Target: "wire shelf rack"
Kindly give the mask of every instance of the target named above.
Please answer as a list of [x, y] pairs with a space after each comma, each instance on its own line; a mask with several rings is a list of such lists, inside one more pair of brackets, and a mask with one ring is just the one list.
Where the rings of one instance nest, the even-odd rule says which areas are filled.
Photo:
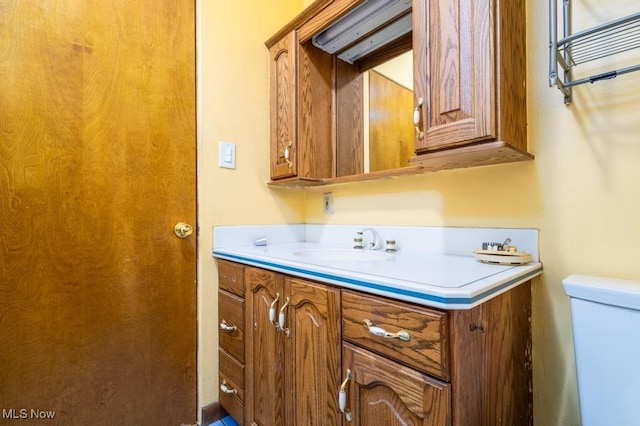
[[[635, 49], [640, 48], [640, 12], [571, 34], [571, 0], [562, 0], [562, 38], [558, 38], [558, 9], [557, 0], [549, 0], [550, 14], [550, 53], [549, 82], [550, 86], [556, 86], [564, 95], [565, 104], [571, 103], [572, 97], [571, 88], [578, 85], [614, 78], [620, 75], [640, 70], [640, 64], [630, 66], [578, 79], [573, 78], [573, 68], [578, 65], [594, 61]], [[562, 69], [562, 76], [558, 73]]]

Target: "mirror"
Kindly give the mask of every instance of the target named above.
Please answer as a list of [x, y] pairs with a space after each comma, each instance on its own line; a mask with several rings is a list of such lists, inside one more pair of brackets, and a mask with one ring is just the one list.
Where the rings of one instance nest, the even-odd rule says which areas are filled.
[[410, 45], [392, 57], [388, 54], [383, 62], [377, 61], [362, 72], [363, 66], [352, 66], [337, 59], [336, 74], [336, 113], [337, 117], [336, 130], [336, 177], [341, 177], [401, 168], [407, 166], [409, 157], [414, 156], [413, 95], [413, 55]]
[[340, 13], [327, 6], [327, 15], [318, 14], [306, 23], [306, 27], [297, 33], [302, 38], [300, 46], [304, 54], [300, 60], [298, 72], [304, 81], [314, 85], [300, 88], [307, 113], [303, 125], [307, 128], [305, 136], [311, 143], [307, 158], [327, 156], [325, 144], [314, 144], [312, 140], [326, 135], [313, 133], [316, 129], [327, 125], [318, 109], [328, 96], [327, 89], [331, 92], [330, 130], [332, 147], [330, 155], [334, 160], [332, 164], [332, 177], [345, 177], [402, 168], [408, 165], [408, 159], [414, 155], [413, 95], [412, 12], [412, 0], [362, 0], [357, 6], [340, 16], [327, 19], [330, 13]]
[[407, 166], [409, 158], [414, 155], [415, 148], [414, 139], [414, 127], [412, 122], [413, 96], [413, 56], [411, 50], [376, 67], [364, 73], [363, 89], [363, 139], [364, 173], [388, 170]]

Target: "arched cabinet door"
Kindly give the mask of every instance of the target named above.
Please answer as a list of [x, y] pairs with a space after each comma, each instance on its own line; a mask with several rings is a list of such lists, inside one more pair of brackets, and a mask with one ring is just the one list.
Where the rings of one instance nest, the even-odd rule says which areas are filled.
[[367, 425], [418, 425], [443, 426], [451, 424], [450, 385], [420, 372], [351, 344], [344, 342], [343, 347], [343, 377], [346, 394], [343, 398], [344, 403], [343, 412], [347, 422], [342, 424]]
[[297, 172], [297, 163], [296, 159], [297, 149], [296, 108], [296, 87], [295, 82], [296, 68], [296, 34], [294, 30], [270, 48], [271, 78], [270, 82], [271, 96], [271, 154], [271, 179], [277, 179], [295, 176]]

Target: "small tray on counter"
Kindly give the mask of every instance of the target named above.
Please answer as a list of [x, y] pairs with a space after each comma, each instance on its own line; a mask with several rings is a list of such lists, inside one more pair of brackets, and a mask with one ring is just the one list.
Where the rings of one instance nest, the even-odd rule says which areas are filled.
[[532, 261], [532, 257], [529, 253], [506, 250], [491, 250], [475, 249], [474, 254], [475, 258], [481, 262], [490, 264], [509, 265], [523, 265]]

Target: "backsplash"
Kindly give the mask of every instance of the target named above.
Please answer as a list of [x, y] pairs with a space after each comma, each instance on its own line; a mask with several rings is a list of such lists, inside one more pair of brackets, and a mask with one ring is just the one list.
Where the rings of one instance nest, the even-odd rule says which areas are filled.
[[539, 231], [535, 229], [505, 228], [438, 227], [394, 226], [304, 224], [288, 225], [218, 226], [213, 229], [213, 248], [248, 246], [253, 245], [257, 238], [267, 238], [267, 245], [297, 242], [306, 242], [343, 245], [347, 246], [352, 245], [355, 233], [369, 227], [375, 229], [383, 240], [395, 240], [398, 250], [416, 251], [454, 255], [471, 256], [476, 248], [480, 248], [483, 242], [502, 242], [508, 238], [519, 250], [531, 254], [534, 262], [539, 261], [538, 238]]

